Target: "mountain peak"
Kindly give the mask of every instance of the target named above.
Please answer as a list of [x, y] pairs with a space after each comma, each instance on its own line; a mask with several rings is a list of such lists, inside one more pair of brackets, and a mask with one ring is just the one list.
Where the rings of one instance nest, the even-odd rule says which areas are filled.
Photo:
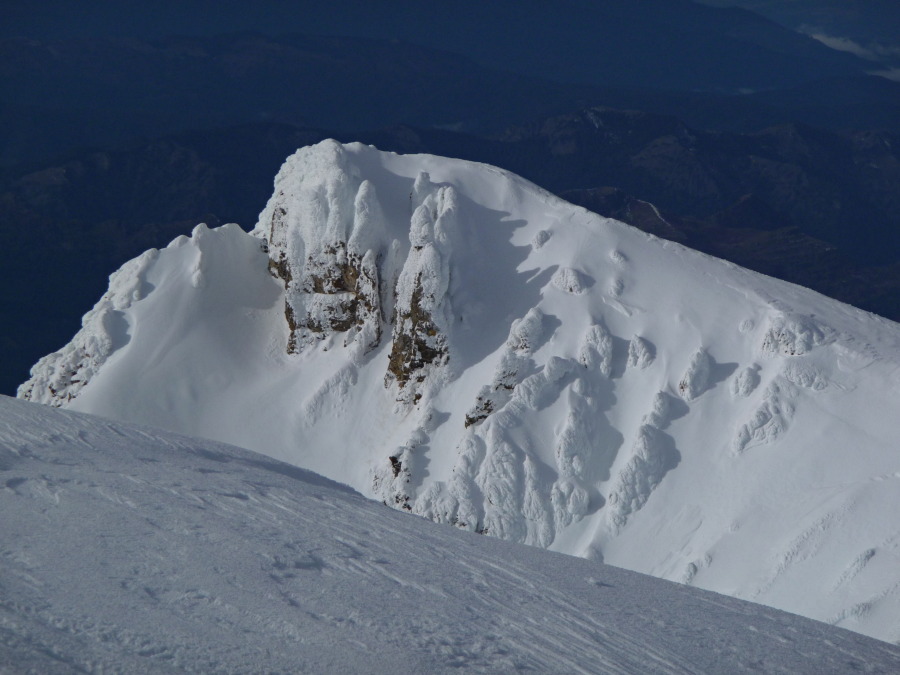
[[[252, 235], [233, 226], [204, 228], [125, 265], [68, 347], [40, 361], [20, 397], [231, 442], [322, 473], [389, 504], [457, 527], [578, 555], [762, 602], [892, 640], [900, 638], [890, 620], [900, 602], [895, 523], [883, 517], [900, 499], [894, 448], [893, 395], [900, 383], [899, 326], [793, 285], [758, 275], [572, 206], [514, 175], [490, 166], [426, 155], [383, 154], [373, 147], [325, 141], [288, 157]], [[875, 549], [852, 575], [858, 555]]]

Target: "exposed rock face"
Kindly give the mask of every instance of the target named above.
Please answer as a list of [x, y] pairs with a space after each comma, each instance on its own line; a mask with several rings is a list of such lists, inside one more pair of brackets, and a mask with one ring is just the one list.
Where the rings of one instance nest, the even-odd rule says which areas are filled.
[[[359, 358], [379, 347], [386, 328], [391, 331], [391, 346], [385, 376], [385, 386], [397, 386], [399, 401], [416, 403], [421, 397], [420, 389], [429, 373], [447, 363], [449, 352], [445, 328], [449, 311], [446, 299], [449, 281], [448, 229], [453, 227], [457, 201], [453, 188], [435, 186], [424, 171], [415, 182], [410, 197], [411, 216], [408, 223], [387, 223], [373, 183], [362, 179], [345, 160], [343, 147], [335, 142], [324, 143], [325, 153], [313, 155], [300, 153], [289, 159], [276, 180], [276, 192], [261, 216], [262, 234], [268, 242], [271, 272], [285, 283], [285, 316], [288, 329], [287, 352], [297, 354], [315, 344], [341, 334], [345, 346], [353, 345]], [[390, 234], [397, 228], [408, 231], [408, 245]]]
[[417, 178], [411, 200], [420, 201], [412, 214], [409, 238], [411, 249], [400, 274], [396, 289], [396, 303], [394, 311], [392, 345], [385, 384], [395, 381], [401, 389], [406, 389], [403, 395], [404, 400], [417, 401], [421, 396], [419, 389], [429, 371], [445, 365], [449, 357], [446, 328], [450, 317], [447, 296], [450, 277], [450, 265], [447, 229], [452, 228], [456, 209], [456, 195], [452, 187], [442, 187], [432, 193], [429, 175], [423, 172]]
[[374, 188], [370, 182], [354, 178], [339, 162], [341, 149], [336, 144], [332, 148], [336, 162], [328, 168], [324, 185], [305, 186], [303, 176], [282, 172], [276, 182], [278, 188], [260, 221], [269, 224], [265, 236], [268, 242], [271, 272], [283, 281], [286, 289], [285, 315], [289, 331], [287, 349], [289, 353], [298, 353], [308, 346], [338, 333], [345, 334], [345, 344], [355, 343], [360, 353], [366, 353], [380, 344], [383, 320], [379, 263], [387, 249], [386, 242], [378, 240], [378, 232], [383, 230], [383, 214]]

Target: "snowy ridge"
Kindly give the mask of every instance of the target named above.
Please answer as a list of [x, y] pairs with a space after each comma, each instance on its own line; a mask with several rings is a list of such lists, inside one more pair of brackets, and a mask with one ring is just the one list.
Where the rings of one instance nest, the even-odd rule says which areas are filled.
[[155, 250], [150, 250], [125, 264], [122, 268], [110, 276], [110, 287], [93, 309], [83, 317], [81, 330], [73, 341], [59, 352], [43, 358], [34, 368], [34, 378], [22, 388], [18, 396], [58, 407], [73, 399], [91, 379], [110, 354], [117, 350], [128, 339], [124, 311], [141, 298], [149, 291], [144, 278], [145, 271], [159, 253]]
[[763, 277], [570, 206], [512, 174], [483, 165], [429, 156], [401, 156], [326, 140], [287, 159], [252, 237], [232, 226], [196, 233], [149, 257], [140, 274], [145, 292], [116, 316], [122, 334], [86, 379], [72, 370], [106, 324], [92, 319], [66, 349], [39, 362], [21, 397], [235, 443], [338, 479], [386, 503], [457, 527], [582, 556], [766, 603], [893, 641], [900, 640], [900, 523], [884, 515], [900, 512], [900, 460], [895, 449], [897, 393], [900, 389], [900, 329], [895, 325], [792, 285]]
[[139, 672], [370, 672], [512, 672], [627, 673], [766, 672], [802, 673], [891, 672], [900, 667], [900, 648], [767, 608], [586, 561], [434, 526], [402, 515], [319, 476], [234, 447], [0, 397], [0, 577], [5, 581], [0, 610], [0, 673]]

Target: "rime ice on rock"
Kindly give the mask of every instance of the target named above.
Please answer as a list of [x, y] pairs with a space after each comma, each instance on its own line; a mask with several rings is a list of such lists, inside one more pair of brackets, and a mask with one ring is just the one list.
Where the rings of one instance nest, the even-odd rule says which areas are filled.
[[522, 503], [522, 512], [525, 520], [526, 534], [524, 543], [545, 548], [550, 546], [553, 541], [555, 534], [551, 512], [548, 506], [546, 496], [541, 488], [538, 465], [532, 457], [526, 456], [524, 460], [524, 491]]
[[612, 249], [609, 254], [610, 260], [619, 265], [624, 265], [628, 262], [628, 258], [623, 252], [618, 249]]
[[674, 467], [678, 460], [678, 453], [674, 446], [674, 440], [664, 432], [671, 422], [673, 398], [665, 392], [658, 392], [653, 398], [652, 409], [644, 418], [632, 447], [631, 456], [616, 478], [608, 499], [607, 521], [614, 532], [620, 530], [626, 523], [630, 515], [643, 507], [650, 495], [668, 471]]
[[382, 500], [384, 504], [408, 511], [412, 510], [410, 489], [411, 465], [413, 461], [415, 450], [415, 446], [405, 445], [396, 449], [394, 453], [384, 460], [374, 469], [372, 483], [373, 493]]
[[759, 366], [754, 364], [738, 372], [732, 380], [730, 386], [731, 393], [736, 398], [745, 398], [751, 394], [760, 384]]
[[551, 236], [549, 232], [545, 230], [539, 230], [534, 236], [531, 242], [532, 248], [536, 250], [542, 248], [549, 240]]
[[605, 377], [609, 378], [612, 368], [613, 346], [613, 340], [608, 330], [603, 325], [595, 324], [590, 327], [583, 337], [579, 352], [578, 361], [586, 368], [600, 372]]
[[465, 419], [465, 427], [478, 423], [494, 412], [499, 410], [510, 400], [513, 389], [535, 368], [530, 356], [543, 339], [544, 331], [544, 315], [538, 308], [532, 308], [523, 318], [512, 323], [501, 359], [496, 368], [491, 383], [482, 387], [477, 396], [475, 404], [467, 413]]
[[485, 510], [483, 530], [489, 534], [520, 543], [525, 541], [527, 530], [521, 506], [522, 502], [524, 482], [524, 458], [520, 457], [521, 451], [500, 436], [500, 432], [494, 431], [494, 437], [488, 439], [486, 451], [481, 470], [475, 479], [485, 499]]
[[643, 424], [663, 430], [667, 427], [670, 421], [672, 408], [672, 399], [669, 394], [662, 392], [658, 392], [654, 397], [651, 412], [646, 415], [643, 420]]
[[712, 365], [712, 361], [710, 355], [702, 348], [695, 352], [687, 369], [678, 386], [679, 394], [687, 401], [691, 401], [697, 398], [708, 388], [710, 380]]
[[655, 349], [651, 343], [642, 337], [634, 335], [629, 343], [628, 352], [628, 366], [643, 369], [652, 364], [655, 358]]
[[571, 360], [560, 357], [554, 356], [549, 358], [543, 370], [524, 379], [513, 391], [513, 400], [518, 402], [526, 408], [537, 411], [541, 409], [553, 401], [558, 394], [561, 383], [574, 369], [574, 364]]
[[786, 432], [794, 414], [794, 406], [791, 400], [794, 393], [790, 384], [782, 380], [780, 384], [776, 381], [771, 383], [765, 390], [762, 401], [755, 411], [750, 419], [739, 427], [736, 435], [732, 442], [732, 447], [735, 454], [740, 454], [748, 448], [753, 446], [773, 443]]
[[593, 411], [572, 409], [568, 415], [564, 426], [556, 441], [555, 451], [556, 465], [559, 477], [552, 487], [550, 497], [554, 512], [556, 529], [559, 530], [579, 520], [587, 513], [590, 503], [590, 496], [586, 487], [588, 463], [599, 459], [606, 449], [598, 446], [596, 435], [592, 433], [592, 420], [587, 416]]
[[631, 457], [618, 475], [608, 499], [607, 519], [613, 531], [618, 531], [625, 525], [630, 515], [643, 507], [652, 492], [675, 462], [667, 442], [668, 437], [659, 429], [645, 423], [639, 428], [637, 437], [632, 447]]
[[555, 527], [560, 530], [582, 519], [588, 512], [590, 505], [590, 496], [587, 490], [577, 481], [570, 479], [559, 479], [553, 486], [550, 497], [555, 517]]
[[[415, 403], [422, 395], [421, 386], [429, 375], [446, 364], [449, 357], [447, 330], [451, 319], [447, 296], [449, 286], [450, 252], [447, 243], [447, 229], [453, 227], [457, 209], [457, 197], [452, 187], [442, 187], [424, 197], [412, 216], [410, 234], [411, 250], [401, 271], [397, 286], [393, 323], [392, 347], [389, 359], [387, 382], [396, 382], [400, 389], [399, 399]], [[419, 174], [413, 196], [418, 200], [427, 188], [428, 175]]]
[[771, 356], [799, 356], [807, 353], [816, 347], [825, 344], [830, 341], [832, 331], [826, 327], [820, 326], [816, 321], [809, 317], [798, 315], [780, 315], [773, 320], [765, 334], [761, 347], [764, 354]]
[[470, 435], [463, 438], [457, 450], [457, 457], [452, 476], [448, 484], [448, 492], [454, 498], [456, 505], [456, 515], [453, 523], [461, 528], [471, 531], [483, 531], [482, 498], [479, 488], [476, 483], [476, 477], [486, 454], [486, 446], [483, 439], [474, 435]]
[[448, 360], [446, 295], [449, 283], [449, 252], [446, 229], [452, 228], [457, 206], [453, 187], [436, 187], [424, 171], [417, 176], [410, 196], [411, 216], [407, 247], [388, 236], [388, 225], [374, 185], [358, 176], [358, 170], [347, 159], [345, 147], [330, 140], [299, 151], [287, 161], [276, 179], [276, 192], [261, 215], [257, 232], [268, 240], [271, 272], [285, 284], [285, 315], [289, 330], [288, 352], [295, 353], [339, 333], [344, 343], [363, 355], [379, 346], [387, 317], [393, 324], [387, 381], [398, 385], [400, 400], [417, 401], [421, 395], [420, 388], [430, 370], [441, 367]]
[[579, 295], [585, 292], [586, 286], [584, 275], [577, 270], [567, 267], [560, 267], [554, 274], [550, 282], [558, 289], [566, 293], [574, 295]]
[[285, 284], [285, 315], [289, 330], [288, 353], [296, 353], [337, 333], [345, 334], [345, 343], [357, 345], [363, 354], [379, 345], [382, 330], [381, 281], [379, 262], [386, 249], [384, 217], [373, 185], [360, 179], [348, 164], [343, 147], [334, 142], [325, 142], [314, 153], [302, 149], [288, 159], [276, 179], [276, 191], [260, 217], [259, 233], [265, 236], [269, 247], [270, 271]]
[[544, 313], [536, 307], [529, 310], [523, 319], [513, 321], [506, 344], [511, 349], [523, 355], [531, 354], [544, 338]]

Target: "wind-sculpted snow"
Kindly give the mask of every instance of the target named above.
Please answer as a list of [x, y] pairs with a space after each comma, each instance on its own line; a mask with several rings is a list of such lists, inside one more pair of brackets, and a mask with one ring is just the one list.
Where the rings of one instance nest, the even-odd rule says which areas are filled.
[[[58, 407], [73, 399], [92, 378], [113, 352], [126, 344], [129, 338], [128, 327], [124, 312], [135, 302], [141, 299], [151, 288], [145, 278], [145, 271], [159, 253], [152, 249], [125, 264], [122, 268], [110, 276], [110, 287], [97, 304], [82, 318], [82, 328], [72, 341], [60, 351], [43, 358], [34, 368], [34, 378], [25, 385], [19, 393], [21, 397]], [[199, 265], [194, 265], [193, 284], [198, 285], [202, 278]]]
[[290, 156], [276, 178], [275, 191], [250, 236], [234, 226], [205, 230], [125, 266], [71, 345], [37, 364], [21, 397], [235, 443], [338, 479], [389, 505], [467, 530], [587, 557], [773, 605], [896, 642], [900, 635], [900, 523], [885, 514], [900, 513], [900, 465], [897, 460], [900, 327], [792, 285], [763, 277], [576, 208], [497, 168], [444, 158], [388, 154], [366, 146], [328, 141]]
[[[562, 673], [891, 673], [900, 668], [900, 648], [780, 611], [583, 560], [465, 533], [405, 516], [315, 474], [230, 446], [0, 397], [0, 580], [0, 671], [7, 673], [324, 673]], [[868, 550], [857, 557], [839, 580], [844, 587], [878, 561], [878, 554]]]

